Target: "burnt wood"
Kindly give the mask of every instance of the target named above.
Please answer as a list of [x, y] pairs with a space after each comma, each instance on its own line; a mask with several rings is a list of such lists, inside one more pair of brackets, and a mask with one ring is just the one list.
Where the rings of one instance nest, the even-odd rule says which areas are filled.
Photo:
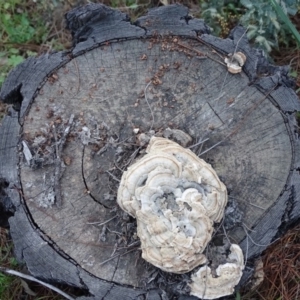
[[[208, 139], [205, 143], [191, 149], [211, 164], [227, 187], [230, 196], [223, 225], [231, 242], [239, 243], [248, 259], [241, 286], [247, 283], [253, 271], [252, 266], [254, 260], [273, 241], [285, 232], [288, 227], [300, 219], [300, 152], [299, 131], [293, 114], [300, 109], [299, 99], [293, 90], [293, 81], [289, 80], [287, 68], [270, 65], [261, 51], [252, 48], [247, 41], [244, 28], [236, 27], [225, 40], [210, 35], [208, 26], [201, 20], [192, 18], [185, 6], [173, 5], [157, 8], [132, 23], [126, 14], [100, 4], [91, 4], [70, 11], [66, 16], [67, 26], [73, 36], [74, 46], [71, 50], [28, 59], [11, 72], [2, 87], [0, 97], [3, 101], [14, 105], [0, 127], [0, 185], [1, 209], [9, 212], [9, 223], [18, 259], [26, 264], [32, 275], [48, 281], [64, 283], [84, 289], [88, 294], [77, 299], [196, 299], [189, 296], [188, 275], [166, 274], [142, 260], [135, 235], [136, 222], [120, 210], [116, 203], [116, 193], [123, 170], [145, 150], [138, 146], [138, 134], [154, 130], [162, 135], [168, 127], [184, 131], [192, 137], [194, 145], [200, 140]], [[223, 60], [229, 53], [242, 52], [248, 57], [242, 72], [235, 75], [228, 73]], [[207, 254], [224, 237], [223, 226], [216, 226], [216, 234]]]

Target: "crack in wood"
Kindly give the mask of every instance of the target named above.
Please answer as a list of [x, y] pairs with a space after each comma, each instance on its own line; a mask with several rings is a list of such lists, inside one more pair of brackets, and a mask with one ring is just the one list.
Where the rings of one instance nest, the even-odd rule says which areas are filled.
[[115, 285], [113, 282], [110, 287], [101, 299], [101, 300], [105, 300], [105, 299], [109, 294], [111, 292]]
[[85, 147], [87, 146], [83, 145], [82, 154], [81, 164], [82, 168], [81, 166], [82, 176], [83, 182], [86, 188], [86, 192], [91, 198], [91, 199], [102, 206], [106, 209], [112, 209], [99, 201], [97, 201], [97, 199], [92, 195], [90, 190], [89, 189], [84, 173], [84, 163], [85, 151]]

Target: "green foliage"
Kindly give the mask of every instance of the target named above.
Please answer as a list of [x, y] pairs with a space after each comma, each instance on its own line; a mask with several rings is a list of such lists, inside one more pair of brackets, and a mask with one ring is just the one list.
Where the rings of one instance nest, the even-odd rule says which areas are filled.
[[30, 22], [28, 14], [22, 10], [21, 6], [22, 0], [10, 0], [1, 2], [0, 3], [0, 21], [1, 25], [0, 30], [0, 37], [3, 45], [8, 43], [13, 44], [18, 44], [30, 42], [34, 40], [36, 30], [34, 28]]
[[15, 48], [7, 48], [3, 47], [1, 52], [0, 50], [0, 88], [6, 77], [10, 69], [11, 69], [16, 66], [24, 60], [24, 56], [20, 54], [19, 50]]
[[22, 2], [19, 0], [10, 0], [6, 1], [0, 2], [0, 25], [1, 23], [0, 32], [0, 86], [1, 86], [9, 70], [24, 60], [24, 53], [12, 45], [17, 44], [22, 44], [30, 41], [34, 38], [35, 31], [28, 18], [28, 13], [19, 14], [17, 10], [17, 6]]
[[11, 267], [17, 267], [19, 264], [16, 258], [14, 257], [10, 257], [9, 259], [9, 263]]
[[[19, 286], [20, 285], [19, 280], [11, 276], [4, 273], [0, 272], [0, 298], [1, 300], [8, 299], [6, 300], [12, 299], [12, 298], [8, 296], [10, 292], [15, 290], [16, 284]], [[18, 264], [15, 258], [11, 257], [12, 251], [12, 247], [13, 247], [12, 243], [3, 243], [0, 248], [0, 266], [8, 267], [9, 268], [18, 266]], [[1, 233], [0, 238], [4, 236]], [[14, 292], [11, 293], [14, 294]]]
[[241, 295], [239, 291], [236, 291], [235, 300], [241, 300]]
[[[48, 29], [49, 24], [46, 23], [40, 11], [44, 9], [43, 5], [45, 1], [41, 1], [35, 2], [19, 0], [12, 0], [2, 1], [0, 0], [0, 79], [0, 88], [2, 84], [10, 69], [11, 69], [20, 63], [29, 56], [38, 54], [34, 51], [30, 51], [25, 49], [38, 49], [37, 45], [44, 44], [48, 34], [49, 28]], [[28, 48], [23, 46], [28, 45]]]
[[6, 275], [2, 273], [0, 273], [0, 298], [3, 299], [5, 299], [1, 297], [6, 293], [7, 290], [10, 286], [13, 280], [13, 277], [11, 276]]
[[26, 13], [20, 15], [16, 14], [4, 13], [5, 14], [0, 14], [0, 21], [2, 24], [2, 34], [1, 34], [5, 39], [10, 41], [12, 43], [24, 43], [28, 42], [32, 40], [35, 34], [35, 29], [31, 26]]
[[300, 125], [300, 112], [296, 112], [296, 117], [299, 127]]
[[138, 2], [138, 0], [112, 0], [111, 2], [111, 6], [116, 8], [120, 8], [125, 7], [131, 9], [135, 9], [140, 5], [136, 2]]
[[[224, 32], [224, 26], [230, 26], [231, 14], [231, 10], [236, 15], [238, 14], [240, 23], [247, 28], [247, 35], [250, 40], [254, 42], [255, 46], [262, 48], [267, 52], [269, 52], [274, 48], [278, 48], [279, 44], [290, 47], [295, 45], [295, 37], [298, 44], [300, 44], [300, 36], [294, 25], [293, 25], [288, 16], [296, 14], [300, 4], [300, 0], [254, 0], [220, 1], [214, 0], [200, 3], [202, 10], [203, 8], [202, 16], [214, 30], [217, 35]], [[225, 19], [225, 25], [221, 23]], [[233, 7], [235, 7], [235, 11], [233, 11]]]
[[224, 37], [228, 35], [230, 29], [239, 19], [244, 11], [238, 0], [233, 0], [229, 1], [223, 0], [214, 0], [210, 1], [200, 1], [200, 5], [202, 12], [201, 17], [205, 19], [206, 23], [211, 27], [215, 35]]
[[[298, 45], [299, 47], [300, 43], [300, 35], [296, 28], [290, 20], [286, 12], [286, 7], [281, 7], [275, 0], [271, 0], [271, 3], [278, 15], [284, 24], [293, 35], [295, 38]], [[296, 8], [295, 9], [296, 11]]]
[[[268, 52], [274, 47], [278, 48], [279, 41], [289, 47], [293, 42], [291, 28], [287, 26], [287, 21], [288, 20], [287, 14], [297, 14], [297, 5], [299, 4], [299, 0], [287, 0], [278, 2], [270, 0], [241, 0], [241, 4], [247, 8], [246, 12], [241, 19], [241, 23], [248, 28], [247, 34], [249, 39], [252, 39], [256, 45], [262, 48]], [[279, 17], [278, 13], [285, 16], [285, 22]]]

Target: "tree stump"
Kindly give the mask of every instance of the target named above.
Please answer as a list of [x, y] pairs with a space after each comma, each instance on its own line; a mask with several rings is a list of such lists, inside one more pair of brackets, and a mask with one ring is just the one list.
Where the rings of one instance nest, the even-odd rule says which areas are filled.
[[[242, 27], [235, 28], [226, 40], [212, 36], [203, 21], [190, 17], [186, 7], [173, 5], [152, 10], [132, 24], [127, 15], [100, 4], [91, 4], [70, 11], [66, 16], [68, 29], [72, 32], [74, 43], [72, 50], [28, 59], [11, 72], [3, 85], [0, 96], [3, 101], [13, 104], [15, 108], [6, 116], [0, 129], [0, 171], [3, 207], [11, 212], [10, 204], [14, 206], [13, 216], [9, 218], [10, 230], [18, 259], [25, 262], [32, 275], [45, 280], [64, 283], [84, 289], [88, 294], [77, 299], [185, 299], [195, 299], [189, 295], [188, 276], [164, 273], [140, 258], [135, 220], [122, 211], [116, 203], [116, 195], [122, 172], [146, 150], [141, 137], [150, 132], [184, 143], [178, 135], [178, 129], [189, 135], [193, 140], [183, 145], [211, 164], [228, 189], [229, 201], [222, 224], [216, 227], [214, 239], [207, 251], [212, 253], [226, 232], [227, 238], [241, 246], [247, 262], [241, 284], [246, 284], [253, 271], [253, 259], [261, 254], [271, 242], [279, 236], [293, 223], [300, 219], [300, 158], [299, 131], [293, 113], [300, 110], [300, 104], [287, 75], [287, 68], [270, 65], [260, 51], [250, 47]], [[243, 52], [248, 57], [241, 73], [233, 74], [228, 72], [224, 59], [229, 53]]]

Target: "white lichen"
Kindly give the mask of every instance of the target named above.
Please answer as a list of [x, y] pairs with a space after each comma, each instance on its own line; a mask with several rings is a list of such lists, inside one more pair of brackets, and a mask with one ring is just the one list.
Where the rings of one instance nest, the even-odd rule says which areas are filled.
[[142, 257], [149, 262], [165, 271], [176, 273], [185, 273], [206, 262], [206, 258], [203, 251], [211, 239], [213, 228], [213, 223], [221, 221], [227, 201], [227, 193], [226, 188], [210, 165], [198, 157], [191, 151], [180, 146], [176, 143], [164, 138], [152, 137], [146, 150], [147, 154], [131, 166], [123, 174], [118, 192], [118, 203], [122, 209], [137, 219], [137, 233], [141, 241]]

